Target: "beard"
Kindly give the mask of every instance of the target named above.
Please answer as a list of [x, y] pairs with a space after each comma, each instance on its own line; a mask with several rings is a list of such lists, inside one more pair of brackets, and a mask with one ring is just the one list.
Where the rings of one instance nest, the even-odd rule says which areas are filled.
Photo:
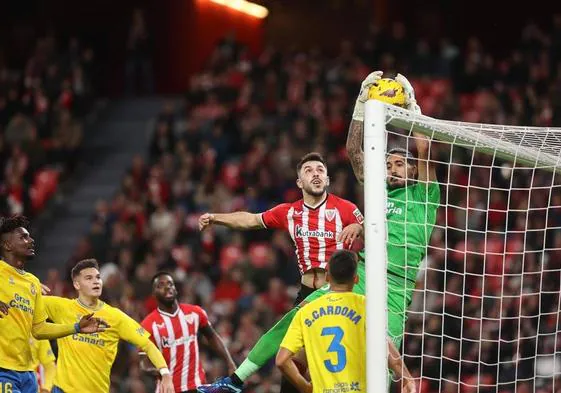
[[321, 190], [315, 190], [311, 185], [309, 186], [304, 186], [303, 189], [306, 193], [312, 196], [317, 197], [322, 196], [326, 191], [327, 186], [323, 186]]
[[408, 183], [406, 180], [400, 177], [389, 177], [387, 181], [387, 185], [389, 190], [392, 190], [406, 187]]
[[157, 300], [166, 307], [172, 307], [176, 301], [177, 297], [175, 297], [172, 299], [162, 297]]

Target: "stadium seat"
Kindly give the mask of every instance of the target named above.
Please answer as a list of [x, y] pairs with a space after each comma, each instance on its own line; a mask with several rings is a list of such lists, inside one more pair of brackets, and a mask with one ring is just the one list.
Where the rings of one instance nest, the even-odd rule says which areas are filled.
[[253, 243], [249, 246], [248, 255], [249, 253], [249, 258], [253, 266], [259, 268], [263, 267], [267, 265], [269, 261], [268, 257], [270, 248], [267, 243]]
[[39, 171], [35, 174], [34, 181], [30, 192], [33, 211], [37, 212], [40, 211], [44, 206], [47, 200], [53, 195], [57, 188], [60, 172], [54, 169], [44, 169]]

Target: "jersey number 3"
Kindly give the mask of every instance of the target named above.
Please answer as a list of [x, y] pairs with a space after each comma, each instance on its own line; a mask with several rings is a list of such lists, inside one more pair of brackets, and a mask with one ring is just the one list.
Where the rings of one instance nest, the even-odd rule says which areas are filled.
[[347, 360], [345, 347], [340, 343], [344, 335], [344, 331], [339, 327], [324, 327], [321, 334], [323, 336], [334, 336], [326, 352], [331, 352], [336, 353], [337, 357], [335, 364], [330, 360], [325, 360], [324, 364], [328, 371], [334, 373], [342, 371], [346, 366]]

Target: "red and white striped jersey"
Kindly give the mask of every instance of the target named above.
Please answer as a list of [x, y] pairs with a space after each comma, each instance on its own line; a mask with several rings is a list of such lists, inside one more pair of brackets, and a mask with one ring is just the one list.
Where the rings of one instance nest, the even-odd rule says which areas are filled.
[[334, 251], [348, 247], [337, 240], [343, 228], [354, 223], [362, 224], [364, 220], [362, 214], [355, 204], [332, 194], [328, 194], [326, 199], [317, 207], [307, 206], [302, 199], [292, 203], [280, 204], [261, 214], [263, 225], [267, 228], [284, 229], [288, 231], [294, 242], [300, 271], [303, 274], [313, 268], [325, 268], [330, 257]]
[[209, 325], [207, 314], [201, 307], [188, 304], [181, 304], [173, 315], [157, 309], [153, 310], [140, 324], [151, 334], [151, 339], [162, 353], [169, 367], [173, 380], [175, 391], [180, 392], [195, 389], [200, 385], [205, 383], [205, 374], [200, 360], [197, 336], [200, 329]]

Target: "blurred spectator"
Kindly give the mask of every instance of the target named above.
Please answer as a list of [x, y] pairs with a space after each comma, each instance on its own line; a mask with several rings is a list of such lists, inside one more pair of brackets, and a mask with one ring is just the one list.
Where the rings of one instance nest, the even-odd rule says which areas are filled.
[[139, 85], [142, 92], [148, 94], [152, 93], [153, 89], [152, 50], [152, 38], [148, 30], [145, 19], [143, 10], [138, 8], [133, 11], [131, 27], [130, 26], [127, 44], [127, 61], [125, 67], [125, 72], [126, 90], [127, 94], [133, 94], [137, 92], [137, 86]]
[[[66, 178], [76, 166], [76, 157], [82, 142], [82, 131], [81, 118], [90, 110], [93, 96], [88, 87], [91, 83], [89, 72], [81, 68], [89, 62], [88, 66], [93, 68], [93, 52], [90, 48], [82, 49], [77, 38], [72, 38], [66, 52], [58, 53], [56, 40], [51, 34], [37, 39], [35, 47], [28, 60], [24, 70], [9, 70], [5, 68], [0, 69], [0, 150], [3, 154], [0, 160], [0, 170], [2, 174], [0, 189], [0, 213], [5, 214], [23, 213], [30, 216], [40, 212], [48, 199], [56, 190], [58, 182]], [[82, 51], [90, 53], [90, 60], [85, 61], [81, 58]]]

